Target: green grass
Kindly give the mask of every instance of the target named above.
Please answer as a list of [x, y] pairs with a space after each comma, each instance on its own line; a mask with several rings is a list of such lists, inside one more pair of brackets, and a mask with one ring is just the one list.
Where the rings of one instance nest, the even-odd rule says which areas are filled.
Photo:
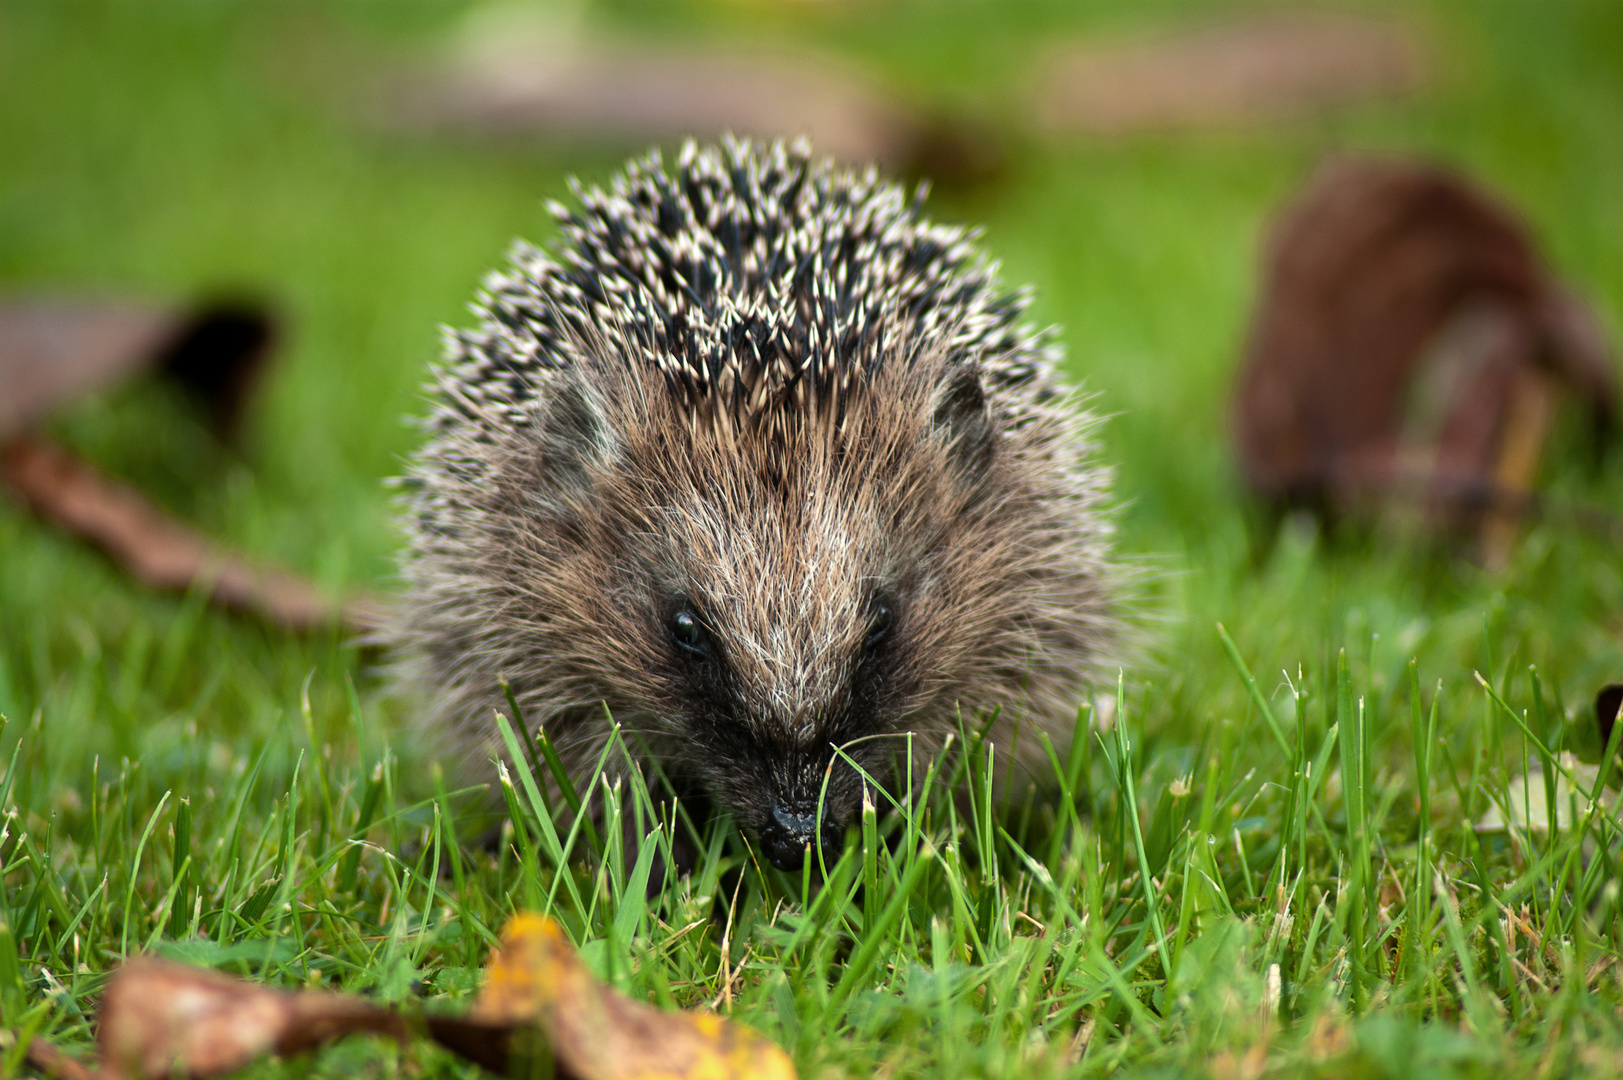
[[[1420, 12], [1441, 61], [1426, 95], [1256, 132], [1055, 144], [1010, 135], [1008, 171], [995, 185], [936, 197], [940, 216], [981, 222], [1010, 279], [1038, 285], [1038, 317], [1063, 324], [1072, 366], [1111, 414], [1104, 454], [1119, 466], [1121, 546], [1149, 572], [1140, 602], [1149, 648], [1127, 675], [1114, 723], [1053, 764], [1064, 798], [1036, 803], [991, 782], [970, 731], [937, 772], [963, 770], [972, 796], [879, 815], [829, 866], [827, 887], [762, 870], [734, 831], [706, 828], [699, 871], [644, 903], [639, 862], [552, 817], [515, 765], [510, 843], [490, 855], [472, 843], [494, 820], [420, 753], [372, 658], [334, 637], [299, 638], [131, 585], [94, 553], [0, 502], [0, 807], [0, 1010], [6, 1028], [83, 1046], [104, 975], [128, 952], [146, 948], [284, 984], [336, 986], [390, 1001], [469, 998], [494, 931], [515, 907], [551, 907], [600, 973], [631, 993], [671, 1005], [715, 1004], [783, 1041], [805, 1075], [1605, 1075], [1623, 1072], [1616, 819], [1578, 807], [1553, 833], [1473, 829], [1491, 806], [1544, 801], [1554, 753], [1600, 760], [1587, 706], [1597, 686], [1623, 674], [1623, 563], [1616, 548], [1552, 522], [1532, 526], [1509, 570], [1493, 577], [1427, 549], [1288, 523], [1273, 550], [1257, 558], [1224, 436], [1225, 399], [1253, 288], [1254, 250], [1268, 213], [1325, 150], [1353, 147], [1422, 153], [1469, 168], [1523, 209], [1561, 274], [1591, 296], [1616, 340], [1623, 330], [1623, 7], [1576, 3], [1433, 3]], [[620, 155], [381, 134], [363, 123], [369, 74], [453, 27], [461, 9], [437, 4], [11, 3], [0, 8], [0, 283], [9, 289], [106, 289], [182, 299], [219, 287], [263, 291], [289, 316], [288, 345], [240, 456], [211, 448], [193, 417], [152, 387], [114, 392], [72, 408], [54, 433], [210, 532], [339, 587], [389, 588], [394, 537], [383, 479], [409, 449], [423, 364], [512, 236], [549, 237], [540, 198], [560, 194], [567, 173], [602, 178]], [[1031, 50], [1079, 27], [1154, 25], [1180, 6], [955, 3], [857, 6], [613, 6], [591, 17], [745, 36], [808, 38], [865, 60], [925, 101], [982, 100], [1012, 118]], [[466, 1073], [444, 1056], [357, 1040], [261, 1073]], [[1623, 504], [1623, 463], [1588, 470], [1574, 439], [1546, 461], [1547, 487], [1605, 507]], [[617, 810], [653, 830], [641, 792], [620, 790]], [[16, 1072], [19, 1042], [0, 1045], [0, 1072]]]

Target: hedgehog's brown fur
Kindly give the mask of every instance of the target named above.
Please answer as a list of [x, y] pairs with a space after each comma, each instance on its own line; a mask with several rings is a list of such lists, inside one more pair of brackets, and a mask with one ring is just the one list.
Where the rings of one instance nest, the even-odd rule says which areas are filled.
[[686, 147], [670, 175], [655, 154], [633, 165], [610, 189], [581, 191], [581, 210], [558, 211], [566, 239], [553, 257], [521, 247], [511, 271], [488, 281], [477, 330], [451, 335], [429, 441], [410, 469], [408, 599], [395, 634], [424, 695], [429, 726], [458, 733], [464, 756], [489, 761], [505, 677], [530, 724], [544, 727], [577, 775], [592, 767], [614, 718], [683, 793], [728, 808], [780, 864], [796, 863], [823, 800], [823, 837], [838, 838], [862, 801], [858, 774], [834, 758], [835, 745], [880, 777], [900, 747], [881, 736], [913, 730], [917, 752], [929, 753], [964, 715], [1000, 709], [990, 741], [1035, 767], [1042, 754], [1033, 725], [1064, 750], [1081, 690], [1117, 641], [1102, 472], [1084, 462], [1086, 417], [1061, 395], [1052, 375], [1053, 346], [1022, 323], [1024, 296], [1004, 294], [961, 230], [930, 224], [896, 186], [812, 163], [804, 147], [728, 142], [717, 148]]

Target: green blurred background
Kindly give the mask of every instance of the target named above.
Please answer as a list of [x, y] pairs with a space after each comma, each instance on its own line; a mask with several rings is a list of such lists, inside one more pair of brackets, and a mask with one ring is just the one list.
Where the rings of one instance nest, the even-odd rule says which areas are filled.
[[[1104, 457], [1118, 467], [1120, 546], [1143, 570], [1139, 599], [1147, 646], [1131, 677], [1168, 745], [1189, 746], [1212, 716], [1238, 711], [1242, 699], [1211, 630], [1222, 619], [1263, 672], [1319, 664], [1344, 644], [1376, 688], [1396, 688], [1406, 658], [1419, 654], [1424, 676], [1465, 694], [1471, 672], [1537, 662], [1573, 717], [1601, 682], [1623, 675], [1623, 581], [1617, 549], [1554, 522], [1532, 527], [1512, 569], [1494, 577], [1436, 553], [1363, 536], [1327, 545], [1308, 523], [1288, 523], [1281, 543], [1259, 562], [1247, 538], [1250, 511], [1226, 446], [1225, 405], [1255, 286], [1255, 253], [1268, 216], [1326, 152], [1352, 148], [1419, 154], [1467, 170], [1526, 214], [1558, 273], [1593, 301], [1614, 340], [1623, 339], [1623, 4], [1475, 2], [1360, 9], [1408, 17], [1428, 42], [1428, 84], [1414, 97], [1346, 106], [1294, 121], [1215, 132], [1052, 138], [1029, 134], [1021, 118], [1032, 61], [1057, 40], [1173, 28], [1214, 12], [1210, 4], [997, 2], [596, 3], [583, 16], [592, 30], [711, 41], [805, 44], [845, 58], [927, 109], [971, 111], [996, 130], [1004, 165], [991, 179], [936, 190], [935, 215], [980, 225], [1009, 282], [1036, 285], [1036, 318], [1062, 325], [1071, 373], [1099, 395]], [[200, 422], [157, 386], [133, 386], [77, 404], [52, 424], [54, 434], [206, 532], [314, 577], [329, 589], [391, 589], [396, 538], [385, 480], [412, 446], [425, 364], [437, 355], [439, 326], [461, 324], [478, 281], [517, 236], [544, 243], [553, 233], [542, 199], [564, 195], [567, 175], [602, 181], [630, 149], [399, 132], [371, 122], [380, 79], [444, 46], [468, 17], [469, 5], [408, 0], [329, 3], [7, 1], [0, 9], [0, 287], [13, 292], [133, 294], [183, 302], [219, 294], [265, 297], [285, 319], [288, 333], [239, 455], [214, 446]], [[376, 698], [375, 659], [328, 635], [302, 638], [130, 584], [98, 554], [0, 501], [0, 713], [45, 727], [24, 804], [83, 781], [91, 755], [178, 754], [176, 735], [193, 731], [234, 746], [286, 722], [307, 679], [317, 716], [342, 715], [346, 672]], [[1548, 487], [1613, 508], [1623, 485], [1617, 454], [1593, 473], [1573, 440], [1559, 440], [1544, 472]]]

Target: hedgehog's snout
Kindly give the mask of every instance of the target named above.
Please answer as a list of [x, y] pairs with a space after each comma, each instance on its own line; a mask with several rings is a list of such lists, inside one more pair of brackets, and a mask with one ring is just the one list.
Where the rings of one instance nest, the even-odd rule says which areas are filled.
[[830, 863], [844, 850], [846, 830], [855, 816], [853, 785], [857, 779], [856, 771], [835, 761], [835, 747], [827, 743], [823, 754], [803, 750], [773, 755], [763, 794], [766, 813], [758, 815], [752, 825], [769, 860], [779, 869], [799, 873], [809, 849], [815, 862], [819, 846]]
[[[814, 857], [819, 833], [818, 808], [816, 804], [774, 800], [768, 822], [760, 831], [760, 840], [768, 858], [778, 870], [800, 871], [809, 851]], [[822, 823], [822, 845], [832, 856], [841, 850], [843, 836], [826, 814]]]

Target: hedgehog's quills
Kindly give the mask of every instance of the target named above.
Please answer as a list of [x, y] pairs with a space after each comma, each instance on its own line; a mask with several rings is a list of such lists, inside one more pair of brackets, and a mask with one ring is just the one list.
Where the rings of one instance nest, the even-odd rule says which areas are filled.
[[404, 570], [410, 591], [393, 633], [431, 729], [455, 733], [460, 758], [481, 772], [498, 751], [493, 718], [507, 678], [530, 726], [543, 726], [578, 777], [593, 766], [614, 719], [686, 801], [726, 807], [780, 867], [797, 867], [817, 832], [836, 849], [861, 806], [862, 780], [835, 748], [887, 783], [910, 730], [917, 755], [932, 754], [963, 716], [999, 709], [990, 741], [1037, 774], [1048, 765], [1035, 730], [1046, 731], [1063, 757], [1081, 692], [1117, 642], [1103, 471], [1086, 462], [1088, 419], [1055, 381], [1056, 345], [1023, 321], [1026, 294], [1004, 292], [964, 229], [930, 223], [898, 185], [811, 162], [808, 147], [728, 141], [717, 147], [685, 146], [669, 174], [656, 153], [634, 162], [605, 189], [577, 189], [579, 209], [554, 207], [564, 237], [551, 253], [520, 245], [510, 270], [487, 279], [475, 329], [450, 333], [426, 443], [409, 467]]

